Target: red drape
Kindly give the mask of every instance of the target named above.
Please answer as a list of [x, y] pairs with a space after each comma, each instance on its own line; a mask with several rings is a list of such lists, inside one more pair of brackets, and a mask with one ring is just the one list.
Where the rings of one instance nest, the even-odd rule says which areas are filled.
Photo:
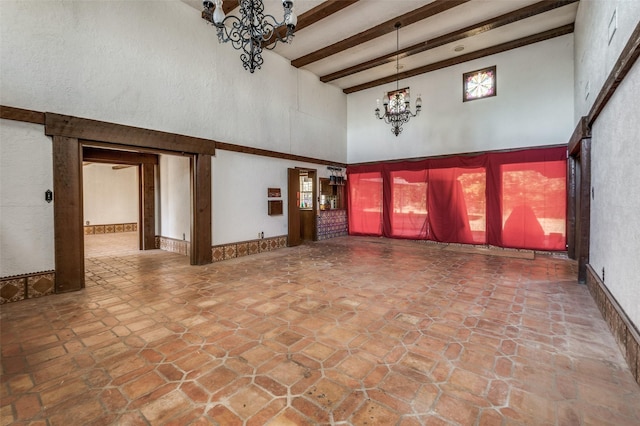
[[427, 237], [427, 211], [428, 207], [427, 200], [427, 169], [415, 171], [406, 170], [390, 171], [391, 195], [391, 199], [389, 204], [390, 228], [389, 233], [392, 237], [401, 238], [424, 239]]
[[558, 147], [485, 154], [474, 156], [456, 156], [441, 158], [347, 167], [350, 233], [356, 235], [381, 235], [397, 238], [426, 239], [437, 241], [479, 244], [546, 250], [565, 250], [566, 200], [566, 147]]
[[383, 199], [383, 181], [381, 172], [372, 172], [368, 173], [361, 173], [353, 175], [347, 182], [348, 196], [348, 211], [358, 213], [348, 215], [349, 233], [355, 235], [381, 235], [382, 231], [383, 213], [383, 207], [382, 203]]

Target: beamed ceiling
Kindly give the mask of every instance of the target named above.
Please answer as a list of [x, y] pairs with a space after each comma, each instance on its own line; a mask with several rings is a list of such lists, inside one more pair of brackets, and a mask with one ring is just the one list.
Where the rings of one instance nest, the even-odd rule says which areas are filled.
[[[273, 51], [291, 61], [292, 66], [307, 70], [318, 76], [321, 81], [339, 87], [347, 94], [396, 81], [396, 23], [400, 23], [399, 38], [399, 79], [407, 78], [567, 34], [572, 33], [579, 0], [548, 1], [509, 0], [295, 0], [294, 9], [299, 18], [292, 44], [278, 44]], [[282, 19], [281, 0], [264, 0], [266, 12]], [[237, 0], [224, 0], [223, 7], [227, 14], [237, 14]], [[200, 13], [202, 6], [199, 0], [182, 0], [190, 5]]]

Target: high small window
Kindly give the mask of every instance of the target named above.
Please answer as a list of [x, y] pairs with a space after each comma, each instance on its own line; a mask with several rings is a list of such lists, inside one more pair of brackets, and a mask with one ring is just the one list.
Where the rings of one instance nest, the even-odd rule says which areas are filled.
[[496, 96], [496, 66], [492, 66], [483, 69], [470, 72], [463, 74], [463, 102], [489, 97]]

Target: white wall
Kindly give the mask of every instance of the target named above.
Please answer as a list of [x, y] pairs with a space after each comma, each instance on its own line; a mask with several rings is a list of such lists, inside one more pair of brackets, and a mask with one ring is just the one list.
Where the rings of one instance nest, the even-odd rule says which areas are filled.
[[88, 221], [90, 225], [129, 223], [137, 223], [139, 218], [138, 212], [139, 208], [138, 187], [138, 167], [131, 167], [114, 169], [112, 164], [89, 163], [83, 167], [83, 208], [84, 224]]
[[[288, 214], [287, 210], [288, 190], [288, 168], [305, 168], [317, 170], [317, 178], [331, 176], [326, 166], [309, 163], [263, 157], [227, 151], [218, 150], [212, 161], [212, 179], [213, 209], [212, 213], [213, 241], [214, 245], [257, 239], [259, 233], [264, 232], [264, 238], [288, 234]], [[268, 199], [283, 201], [283, 215], [268, 216]], [[278, 198], [269, 198], [266, 191], [272, 187], [280, 188], [282, 197]]]
[[263, 51], [264, 63], [263, 68], [252, 74], [242, 68], [239, 53], [227, 44], [218, 44], [215, 30], [200, 17], [200, 12], [180, 1], [3, 1], [0, 19], [0, 64], [2, 103], [9, 106], [60, 113], [217, 140], [237, 144], [346, 162], [346, 96], [337, 88], [324, 84], [308, 72], [291, 67], [289, 61], [270, 51]]
[[42, 126], [33, 124], [4, 120], [0, 120], [0, 277], [54, 270], [53, 203], [45, 202], [45, 193], [48, 189], [53, 190], [52, 166], [52, 149], [51, 140], [44, 135]]
[[[269, 51], [262, 52], [265, 62], [261, 70], [251, 74], [243, 69], [238, 52], [229, 45], [218, 43], [215, 30], [200, 18], [200, 12], [180, 1], [3, 1], [0, 17], [0, 103], [8, 106], [59, 113], [216, 140], [224, 142], [341, 162], [346, 162], [346, 97], [340, 89], [322, 83], [309, 72], [291, 67], [289, 61]], [[173, 238], [189, 238], [190, 227], [188, 187], [171, 192], [187, 177], [188, 168], [166, 159], [163, 165], [178, 176], [178, 181], [167, 180], [160, 182], [161, 193], [157, 203], [158, 215], [157, 234]], [[236, 216], [246, 216], [244, 207], [238, 211], [228, 211], [225, 192], [213, 193], [215, 206], [223, 206], [223, 213], [215, 212], [214, 241], [237, 241], [255, 237], [237, 225]], [[239, 173], [256, 167], [256, 157], [242, 157], [224, 177], [218, 171], [216, 181], [233, 181]], [[29, 230], [26, 215], [6, 213], [0, 219], [3, 228]], [[19, 160], [12, 155], [5, 160], [3, 172], [8, 176], [24, 174], [13, 165]], [[233, 195], [240, 199], [253, 199], [252, 186], [241, 184]], [[51, 263], [33, 260], [29, 272], [51, 269]], [[30, 241], [50, 234], [34, 230], [23, 238]], [[51, 160], [50, 150], [37, 153], [45, 156], [50, 180]], [[51, 243], [45, 252], [52, 257]], [[19, 252], [3, 255], [21, 257]], [[44, 138], [41, 125], [39, 137]], [[27, 151], [15, 155], [29, 155]]]
[[607, 106], [592, 128], [592, 178], [593, 198], [591, 202], [591, 222], [590, 263], [601, 278], [604, 272], [605, 284], [635, 325], [640, 329], [640, 265], [637, 258], [640, 252], [640, 169], [637, 162], [640, 157], [640, 126], [638, 122], [640, 115], [640, 103], [636, 100], [640, 91], [640, 63], [636, 62], [631, 72], [620, 85]]
[[157, 221], [160, 225], [157, 233], [162, 236], [176, 239], [190, 241], [191, 218], [190, 158], [172, 155], [159, 155], [159, 186], [157, 190], [159, 194], [159, 207], [156, 211], [157, 215]]
[[[640, 121], [640, 104], [637, 99], [640, 92], [640, 63], [637, 62], [620, 85], [592, 127], [592, 161], [591, 165], [593, 196], [591, 203], [590, 254], [589, 263], [602, 279], [604, 267], [604, 283], [636, 327], [640, 328], [640, 266], [637, 257], [640, 252], [640, 224], [638, 220], [640, 209], [640, 172], [636, 162], [640, 155]], [[640, 1], [603, 1], [582, 0], [579, 6], [576, 27], [576, 120], [588, 113], [596, 97], [630, 35], [640, 20]], [[607, 29], [612, 12], [617, 6], [618, 28], [610, 44], [608, 44]], [[584, 100], [584, 83], [590, 80], [590, 96]]]
[[[418, 94], [422, 94], [423, 106], [421, 114], [408, 122], [398, 138], [391, 133], [391, 126], [374, 117], [376, 102], [384, 92], [396, 89], [395, 83], [348, 95], [348, 163], [354, 163], [381, 160], [430, 156], [448, 154], [496, 150], [510, 148], [562, 144], [568, 141], [575, 126], [573, 118], [573, 35], [569, 34], [549, 40], [400, 81], [400, 87], [410, 87], [412, 104]], [[497, 65], [497, 96], [468, 102], [462, 102], [462, 73]]]
[[[627, 0], [581, 0], [577, 12], [575, 27], [575, 76], [574, 80], [575, 106], [574, 121], [577, 122], [583, 116], [587, 115], [594, 101], [631, 34], [640, 20], [640, 2]], [[617, 29], [609, 42], [609, 27], [614, 10], [616, 14]]]

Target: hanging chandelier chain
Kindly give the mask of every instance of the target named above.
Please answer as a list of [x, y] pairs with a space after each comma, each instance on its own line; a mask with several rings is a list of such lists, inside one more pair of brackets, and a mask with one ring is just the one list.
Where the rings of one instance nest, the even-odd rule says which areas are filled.
[[376, 118], [383, 120], [392, 126], [391, 131], [397, 137], [403, 130], [402, 126], [409, 121], [411, 117], [415, 117], [421, 112], [422, 101], [420, 95], [416, 100], [416, 109], [415, 113], [411, 113], [410, 102], [408, 95], [408, 89], [399, 90], [399, 68], [400, 70], [399, 59], [400, 52], [399, 45], [399, 29], [402, 23], [398, 22], [395, 24], [396, 32], [396, 88], [395, 92], [385, 94], [384, 103], [384, 111], [381, 115], [378, 101], [378, 106], [375, 110], [375, 114]]

